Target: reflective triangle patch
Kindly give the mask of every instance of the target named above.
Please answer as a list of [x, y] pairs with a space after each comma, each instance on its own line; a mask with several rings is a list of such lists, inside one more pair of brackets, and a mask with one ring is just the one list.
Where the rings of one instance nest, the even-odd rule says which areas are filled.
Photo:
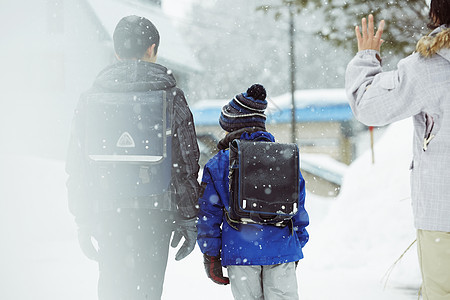
[[128, 132], [124, 132], [119, 138], [116, 145], [117, 147], [128, 148], [135, 147], [135, 143], [132, 137]]

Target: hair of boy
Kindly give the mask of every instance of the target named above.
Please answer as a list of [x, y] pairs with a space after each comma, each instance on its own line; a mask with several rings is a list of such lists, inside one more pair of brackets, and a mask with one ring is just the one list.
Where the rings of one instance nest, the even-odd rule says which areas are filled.
[[158, 30], [152, 22], [144, 17], [140, 17], [135, 15], [131, 15], [122, 18], [117, 24], [113, 34], [114, 49], [117, 55], [122, 59], [139, 59], [143, 57], [150, 46], [155, 44], [154, 53], [156, 56], [160, 41], [160, 36]]

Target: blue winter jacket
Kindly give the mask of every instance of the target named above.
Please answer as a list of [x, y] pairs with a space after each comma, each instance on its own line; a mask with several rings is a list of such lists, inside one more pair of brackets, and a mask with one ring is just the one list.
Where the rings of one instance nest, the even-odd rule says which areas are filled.
[[[296, 261], [303, 259], [302, 247], [307, 243], [309, 236], [305, 228], [309, 223], [309, 217], [304, 207], [305, 195], [305, 187], [304, 180], [300, 172], [300, 181], [299, 208], [298, 212], [293, 218], [293, 233], [289, 226], [279, 227], [273, 225], [239, 224], [239, 230], [234, 229], [227, 223], [223, 208], [228, 207], [229, 199], [229, 149], [219, 151], [206, 165], [203, 172], [202, 186], [206, 189], [199, 200], [198, 243], [202, 252], [212, 256], [221, 255], [223, 265], [271, 265]], [[270, 133], [263, 131], [258, 131], [251, 134], [243, 133], [240, 138], [244, 140], [253, 140], [264, 135], [272, 141], [276, 141]]]

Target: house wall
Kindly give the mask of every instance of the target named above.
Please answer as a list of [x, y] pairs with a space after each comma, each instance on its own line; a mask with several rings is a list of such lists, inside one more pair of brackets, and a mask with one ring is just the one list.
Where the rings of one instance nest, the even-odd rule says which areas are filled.
[[1, 100], [3, 107], [0, 113], [0, 125], [4, 128], [14, 128], [14, 130], [1, 130], [0, 138], [6, 142], [0, 151], [17, 154], [30, 154], [61, 159], [65, 157], [72, 116], [80, 93], [90, 87], [97, 73], [110, 62], [113, 57], [110, 46], [104, 39], [98, 27], [83, 0], [78, 1], [52, 0], [27, 1], [26, 9], [21, 1], [9, 1], [7, 5], [8, 19], [4, 21], [11, 26], [6, 27], [2, 26], [5, 47], [1, 47], [0, 53], [4, 58], [1, 79], [5, 87]]
[[[322, 123], [297, 123], [297, 143], [300, 148], [300, 155], [307, 153], [319, 153], [326, 154], [339, 161], [349, 164], [354, 154], [354, 147], [350, 139], [343, 134], [340, 123], [336, 122], [326, 122]], [[334, 197], [338, 195], [340, 191], [340, 186], [308, 172], [302, 169], [302, 173], [308, 190], [314, 194], [326, 197]], [[275, 136], [277, 142], [291, 142], [291, 129], [290, 124], [266, 124], [267, 130]], [[219, 125], [213, 126], [201, 126], [196, 126], [196, 131], [199, 136], [204, 135], [212, 135], [218, 139], [225, 137], [225, 132]], [[203, 153], [202, 162], [202, 167], [208, 159], [214, 155], [216, 150], [211, 150], [210, 153]]]
[[[340, 122], [310, 122], [306, 123], [296, 123], [296, 142], [300, 147], [302, 152], [307, 153], [320, 153], [327, 154], [337, 160], [349, 164], [353, 156], [353, 149], [349, 138], [344, 135]], [[267, 128], [276, 135], [278, 141], [283, 142], [291, 142], [291, 124], [282, 123], [280, 124], [268, 124]]]
[[88, 4], [83, 0], [79, 1], [66, 1], [65, 19], [66, 29], [63, 37], [67, 80], [66, 81], [67, 92], [73, 97], [77, 99], [80, 93], [90, 88], [94, 79], [101, 70], [108, 65], [116, 61], [112, 43], [107, 34], [103, 29], [101, 24]]

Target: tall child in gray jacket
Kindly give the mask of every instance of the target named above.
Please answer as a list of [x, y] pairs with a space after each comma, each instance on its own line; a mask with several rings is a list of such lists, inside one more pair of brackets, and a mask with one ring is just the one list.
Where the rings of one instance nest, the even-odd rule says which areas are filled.
[[355, 28], [359, 51], [348, 65], [346, 73], [346, 89], [351, 107], [357, 119], [368, 125], [381, 126], [413, 116], [414, 128], [413, 155], [411, 181], [412, 204], [417, 235], [419, 259], [423, 281], [422, 291], [424, 299], [450, 299], [450, 153], [450, 0], [431, 0], [429, 28], [434, 29], [428, 36], [421, 38], [417, 45], [417, 51], [399, 62], [397, 70], [382, 73], [380, 53], [381, 37], [385, 21], [381, 21], [375, 35], [373, 16], [362, 20], [362, 33], [359, 27]]

